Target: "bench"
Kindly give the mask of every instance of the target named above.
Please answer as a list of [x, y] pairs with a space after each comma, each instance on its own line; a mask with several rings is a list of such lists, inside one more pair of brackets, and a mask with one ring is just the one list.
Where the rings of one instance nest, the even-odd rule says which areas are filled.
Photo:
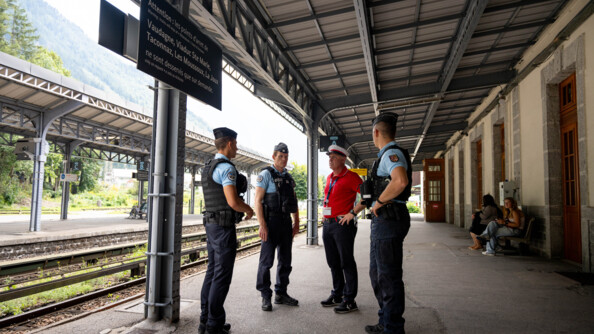
[[[532, 231], [534, 225], [535, 219], [533, 216], [527, 223], [525, 228], [525, 232], [523, 236], [513, 237], [515, 236], [504, 236], [497, 239], [505, 241], [504, 254], [513, 253], [519, 253], [521, 256], [527, 253], [528, 246], [530, 245]], [[511, 242], [513, 241], [518, 243], [518, 248], [517, 250], [511, 247]]]

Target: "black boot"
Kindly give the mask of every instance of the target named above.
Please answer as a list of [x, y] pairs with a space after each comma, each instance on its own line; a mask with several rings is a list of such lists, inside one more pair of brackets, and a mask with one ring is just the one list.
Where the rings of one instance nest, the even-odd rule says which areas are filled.
[[271, 298], [262, 297], [262, 310], [265, 311], [272, 311], [272, 309]]

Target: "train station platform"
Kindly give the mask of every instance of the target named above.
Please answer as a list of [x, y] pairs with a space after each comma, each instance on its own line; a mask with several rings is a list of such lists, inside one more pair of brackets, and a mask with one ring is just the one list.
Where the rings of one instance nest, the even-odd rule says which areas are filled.
[[[406, 287], [406, 333], [591, 333], [594, 326], [594, 286], [581, 284], [556, 272], [563, 271], [578, 271], [577, 267], [566, 262], [530, 256], [504, 256], [488, 257], [467, 248], [471, 243], [467, 230], [443, 223], [424, 223], [422, 215], [415, 215], [404, 249], [404, 280]], [[225, 306], [232, 333], [364, 333], [364, 325], [377, 323], [377, 304], [373, 295], [368, 275], [369, 263], [369, 221], [361, 220], [355, 245], [359, 276], [358, 311], [347, 314], [335, 314], [331, 308], [322, 308], [319, 302], [328, 296], [331, 288], [330, 272], [326, 264], [323, 246], [306, 246], [304, 233], [295, 238], [293, 250], [293, 269], [288, 293], [299, 300], [298, 308], [273, 304], [273, 312], [261, 312], [259, 292], [255, 290], [258, 254], [237, 259], [232, 284]], [[142, 298], [71, 321], [38, 330], [41, 333], [97, 333], [105, 334], [128, 333], [197, 333], [200, 294], [204, 273], [198, 273], [181, 281], [182, 310], [180, 322], [174, 327], [158, 329], [161, 324], [143, 323]]]

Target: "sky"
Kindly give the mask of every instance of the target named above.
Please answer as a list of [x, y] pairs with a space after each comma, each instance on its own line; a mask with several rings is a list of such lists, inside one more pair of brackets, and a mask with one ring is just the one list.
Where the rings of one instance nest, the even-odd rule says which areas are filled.
[[[192, 98], [188, 98], [188, 112], [194, 113], [204, 120], [211, 128], [228, 127], [238, 132], [237, 142], [239, 146], [253, 150], [266, 157], [271, 157], [274, 146], [281, 141], [289, 146], [289, 161], [307, 165], [307, 141], [306, 136], [233, 79], [224, 73], [223, 82], [222, 112]], [[45, 0], [71, 22], [81, 28], [87, 36], [96, 42], [98, 38], [100, 0]], [[140, 8], [129, 0], [107, 0], [121, 10], [138, 18]], [[328, 166], [328, 157], [321, 152], [318, 156], [319, 166], [319, 175], [328, 175], [331, 171]]]

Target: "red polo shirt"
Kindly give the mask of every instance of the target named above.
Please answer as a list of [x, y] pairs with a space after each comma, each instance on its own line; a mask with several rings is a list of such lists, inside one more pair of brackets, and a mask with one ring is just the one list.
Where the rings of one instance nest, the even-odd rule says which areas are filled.
[[[324, 207], [331, 207], [332, 215], [324, 215], [325, 218], [335, 218], [347, 214], [354, 207], [354, 203], [356, 199], [356, 195], [360, 192], [359, 187], [363, 180], [355, 173], [344, 167], [344, 170], [336, 176], [332, 172], [327, 178], [324, 193]], [[330, 192], [328, 197], [329, 190]]]

